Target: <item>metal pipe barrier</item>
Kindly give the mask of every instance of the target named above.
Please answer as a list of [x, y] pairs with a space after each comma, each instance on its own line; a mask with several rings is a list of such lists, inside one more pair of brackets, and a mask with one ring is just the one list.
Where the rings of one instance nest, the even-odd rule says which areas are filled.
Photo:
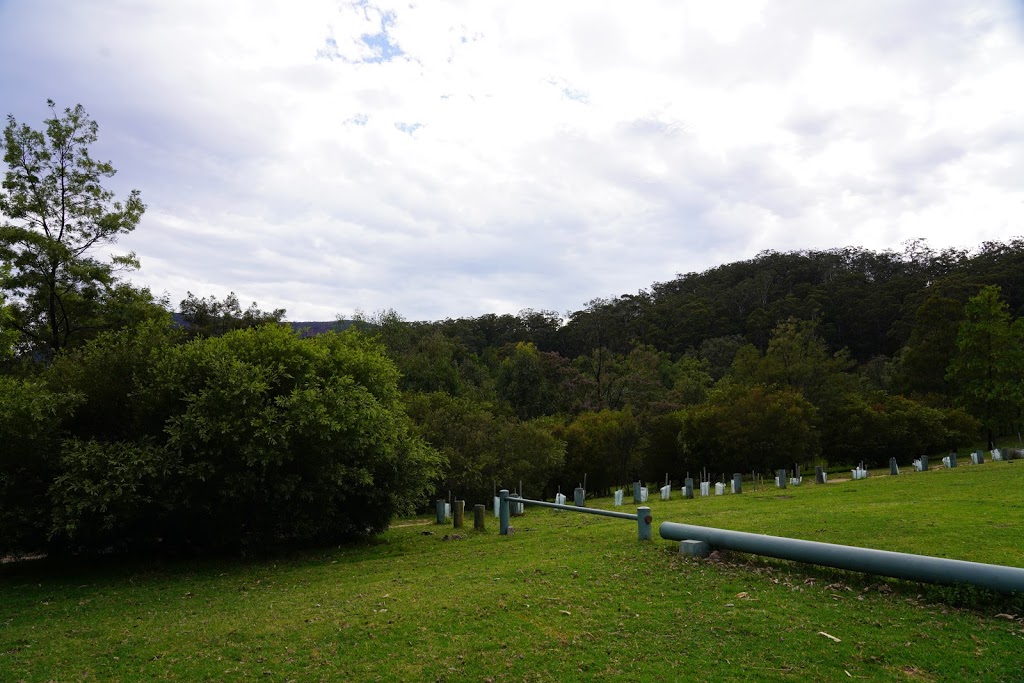
[[[637, 521], [639, 540], [652, 540], [652, 520], [649, 507], [638, 507], [636, 514], [599, 509], [566, 505], [522, 498], [513, 499], [517, 504], [532, 505], [580, 513], [593, 514], [603, 516]], [[509, 523], [509, 491], [503, 488], [499, 493], [499, 522], [501, 535], [508, 535]]]
[[997, 565], [802, 540], [669, 522], [663, 522], [658, 529], [662, 539], [684, 542], [696, 541], [705, 543], [712, 547], [878, 575], [929, 583], [950, 585], [969, 584], [990, 589], [1003, 594], [1024, 593], [1024, 569]]

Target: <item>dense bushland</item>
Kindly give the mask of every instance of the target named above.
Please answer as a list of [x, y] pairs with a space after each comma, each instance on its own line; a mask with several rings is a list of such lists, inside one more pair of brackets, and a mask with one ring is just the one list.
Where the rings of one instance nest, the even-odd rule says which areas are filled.
[[186, 342], [167, 322], [102, 334], [76, 351], [62, 355], [36, 379], [3, 378], [3, 430], [19, 439], [4, 454], [0, 505], [5, 549], [95, 550], [152, 547], [219, 549], [360, 537], [383, 530], [395, 514], [410, 511], [426, 497], [439, 458], [412, 430], [397, 388], [398, 371], [375, 343], [355, 331], [303, 339], [286, 326], [268, 325]]

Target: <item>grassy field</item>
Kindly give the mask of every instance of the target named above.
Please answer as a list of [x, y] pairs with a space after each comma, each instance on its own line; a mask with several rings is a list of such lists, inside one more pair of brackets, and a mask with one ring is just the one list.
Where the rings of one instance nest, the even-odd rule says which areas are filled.
[[[637, 542], [634, 522], [529, 507], [510, 537], [501, 537], [489, 512], [487, 532], [459, 531], [462, 538], [445, 540], [452, 528], [418, 524], [396, 527], [373, 543], [253, 559], [93, 563], [76, 567], [37, 560], [0, 566], [0, 680], [53, 681], [211, 680], [332, 681], [662, 681], [695, 680], [1024, 681], [1024, 600], [961, 588], [934, 587], [734, 554], [708, 560], [683, 560], [669, 541]], [[656, 524], [665, 520], [1024, 567], [1024, 461], [813, 485], [692, 500], [651, 501]]]

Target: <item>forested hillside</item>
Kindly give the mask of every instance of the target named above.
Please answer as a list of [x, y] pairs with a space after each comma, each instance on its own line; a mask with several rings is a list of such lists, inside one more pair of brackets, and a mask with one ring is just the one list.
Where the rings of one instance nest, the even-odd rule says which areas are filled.
[[[772, 469], [797, 463], [878, 463], [961, 446], [988, 438], [1016, 446], [1021, 413], [1022, 339], [1024, 240], [986, 243], [974, 250], [931, 250], [925, 241], [910, 242], [902, 253], [851, 248], [797, 252], [765, 252], [752, 259], [680, 276], [635, 294], [595, 300], [564, 317], [549, 310], [429, 322], [406, 322], [392, 310], [363, 322], [381, 338], [403, 374], [399, 384], [422, 435], [447, 455], [448, 469], [440, 488], [483, 500], [495, 483], [516, 487], [521, 479], [534, 494], [573, 487], [586, 475], [593, 491], [640, 477], [659, 481], [667, 472], [675, 481], [704, 468], [715, 473]], [[555, 457], [549, 435], [565, 448], [563, 458]]]

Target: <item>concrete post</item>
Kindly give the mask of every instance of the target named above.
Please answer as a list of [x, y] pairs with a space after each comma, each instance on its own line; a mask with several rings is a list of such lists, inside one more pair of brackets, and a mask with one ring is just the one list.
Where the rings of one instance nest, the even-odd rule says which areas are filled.
[[474, 507], [474, 529], [477, 531], [485, 531], [485, 505], [481, 504], [476, 504]]
[[445, 500], [436, 500], [436, 524], [444, 524], [445, 520]]
[[641, 503], [641, 482], [637, 481], [633, 483], [633, 503]]
[[688, 499], [694, 499], [693, 482], [693, 478], [686, 478], [684, 485], [684, 497]]
[[890, 475], [893, 476], [899, 475], [897, 462], [895, 457], [891, 457], [889, 460]]
[[509, 492], [506, 488], [499, 491], [499, 535], [508, 535], [509, 523], [509, 504], [508, 502]]
[[733, 492], [739, 494], [737, 493], [742, 493], [742, 473], [734, 473], [733, 480]]
[[709, 556], [712, 551], [711, 546], [703, 541], [691, 540], [680, 541], [679, 550], [680, 556], [690, 558], [705, 558]]
[[521, 498], [521, 495], [517, 493], [509, 494], [509, 501], [510, 515], [513, 517], [519, 517], [524, 515], [524, 507], [522, 503], [518, 503], [516, 499]]
[[647, 506], [637, 507], [638, 533], [638, 540], [643, 541], [652, 539], [652, 525], [651, 508]]
[[581, 487], [576, 487], [574, 491], [574, 502], [575, 506], [580, 507], [585, 507], [585, 490]]
[[453, 507], [453, 528], [460, 529], [463, 527], [464, 519], [465, 501], [461, 500], [455, 500]]

